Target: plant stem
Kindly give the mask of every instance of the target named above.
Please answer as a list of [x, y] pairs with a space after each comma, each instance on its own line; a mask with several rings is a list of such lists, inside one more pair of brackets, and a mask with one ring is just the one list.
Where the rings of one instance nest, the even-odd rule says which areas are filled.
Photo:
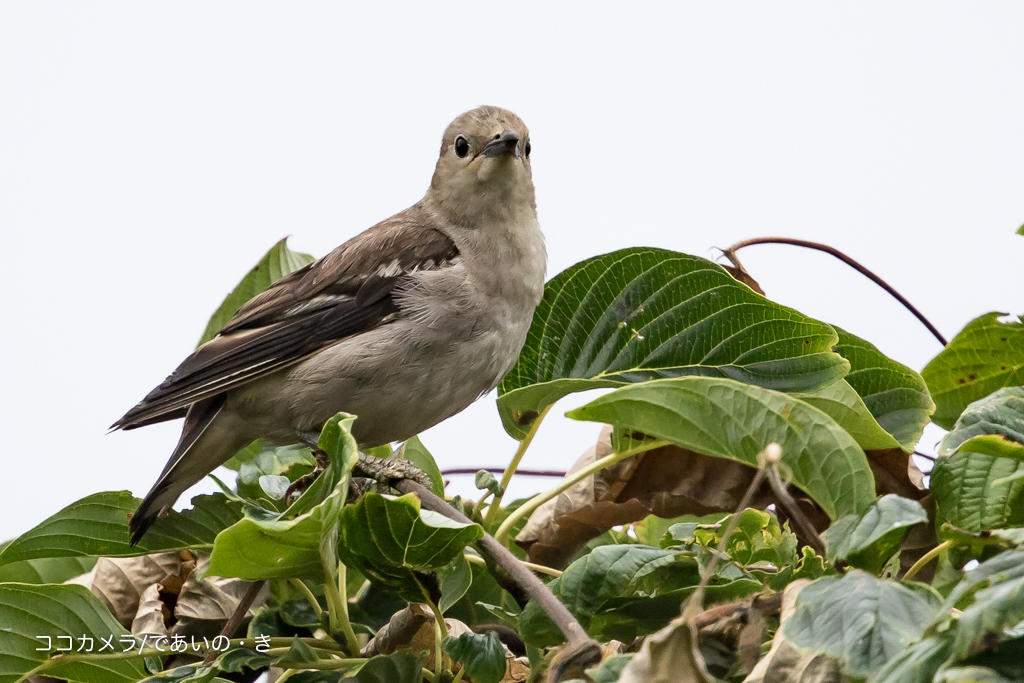
[[313, 609], [317, 617], [320, 618], [323, 611], [316, 597], [304, 582], [300, 579], [289, 579], [290, 583], [299, 590]]
[[943, 346], [947, 345], [946, 339], [928, 319], [902, 295], [877, 275], [861, 264], [837, 249], [827, 245], [800, 239], [780, 237], [762, 237], [740, 241], [728, 248], [723, 250], [723, 254], [732, 261], [735, 266], [745, 272], [735, 255], [736, 251], [745, 247], [760, 244], [784, 244], [817, 250], [829, 254], [842, 261], [870, 279], [896, 299], [924, 325]]
[[761, 465], [749, 485], [735, 511], [729, 521], [718, 545], [702, 575], [701, 580], [695, 591], [685, 603], [682, 612], [682, 619], [688, 622], [692, 621], [702, 610], [703, 592], [714, 573], [720, 557], [726, 554], [729, 539], [738, 524], [740, 513], [749, 506], [750, 501], [765, 477], [768, 469], [774, 467], [781, 456], [781, 447], [773, 443], [768, 445], [762, 453], [758, 455], [758, 461]]
[[942, 552], [952, 547], [954, 543], [947, 539], [925, 554], [911, 566], [902, 578], [902, 580], [910, 580], [925, 566], [932, 560], [939, 556]]
[[465, 666], [463, 666], [456, 675], [452, 682], [453, 683], [459, 683], [462, 681], [465, 671]]
[[[521, 561], [522, 564], [533, 571], [545, 574], [556, 578], [561, 576], [564, 572], [546, 566], [525, 561]], [[469, 562], [483, 567], [487, 567], [487, 563], [483, 558], [476, 555], [466, 554], [465, 559]]]
[[321, 558], [327, 578], [324, 584], [326, 598], [328, 603], [330, 624], [332, 636], [337, 633], [342, 632], [348, 653], [354, 656], [359, 654], [359, 644], [348, 617], [347, 600], [343, 595], [344, 584], [340, 582], [344, 580], [345, 574], [344, 563], [337, 562], [340, 587], [334, 580], [334, 573], [323, 558]]
[[495, 496], [486, 514], [484, 525], [485, 530], [490, 530], [493, 526], [495, 518], [498, 513], [504, 492], [507, 488], [520, 463], [538, 430], [540, 425], [552, 406], [550, 405], [540, 411], [526, 435], [520, 443], [511, 461], [504, 471], [500, 483], [502, 493]]
[[439, 677], [442, 672], [450, 669], [450, 659], [442, 650], [442, 644], [444, 639], [448, 637], [448, 630], [443, 615], [436, 604], [425, 595], [425, 598], [432, 611], [434, 617], [435, 631], [435, 675]]
[[496, 540], [503, 543], [510, 531], [519, 520], [529, 515], [535, 510], [542, 505], [591, 475], [618, 462], [641, 453], [668, 445], [668, 441], [660, 440], [653, 440], [619, 453], [614, 453], [594, 462], [586, 467], [567, 476], [560, 484], [544, 493], [537, 495], [509, 515], [494, 534]]
[[796, 502], [786, 489], [786, 485], [782, 480], [776, 463], [766, 464], [768, 480], [777, 497], [790, 518], [803, 534], [806, 541], [822, 558], [826, 555], [826, 547], [814, 526], [800, 508]]

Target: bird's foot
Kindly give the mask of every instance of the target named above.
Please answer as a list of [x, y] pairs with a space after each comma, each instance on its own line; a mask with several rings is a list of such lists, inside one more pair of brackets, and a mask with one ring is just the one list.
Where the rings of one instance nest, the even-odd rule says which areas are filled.
[[429, 488], [431, 486], [431, 482], [427, 474], [413, 465], [410, 461], [394, 457], [384, 459], [359, 452], [358, 461], [354, 468], [354, 473], [376, 481], [381, 484], [389, 486], [400, 480], [411, 480]]

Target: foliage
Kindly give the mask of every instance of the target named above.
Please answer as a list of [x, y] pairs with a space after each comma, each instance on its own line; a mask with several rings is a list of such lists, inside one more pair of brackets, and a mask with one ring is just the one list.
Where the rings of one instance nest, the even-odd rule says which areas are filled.
[[[596, 681], [877, 682], [1007, 681], [1024, 678], [1024, 392], [1024, 327], [993, 312], [971, 321], [919, 375], [859, 337], [770, 301], [747, 285], [750, 276], [694, 256], [639, 247], [595, 257], [568, 269], [550, 281], [518, 362], [499, 387], [499, 417], [524, 450], [553, 403], [569, 393], [600, 387], [612, 390], [568, 415], [610, 425], [612, 434], [590, 450], [558, 487], [524, 501], [502, 501], [508, 479], [479, 473], [480, 502], [449, 499], [470, 521], [429, 510], [416, 495], [352, 484], [360, 453], [350, 430], [357, 416], [338, 414], [324, 425], [316, 454], [305, 445], [253, 442], [227, 463], [238, 475], [221, 493], [194, 497], [191, 508], [160, 519], [137, 547], [128, 544], [127, 521], [139, 501], [126, 492], [101, 492], [71, 503], [0, 550], [0, 683], [44, 675], [72, 681], [220, 681], [276, 667], [295, 683], [452, 681], [503, 683], [551, 675]], [[538, 599], [530, 599], [480, 542], [486, 531], [520, 558], [543, 561], [519, 532], [528, 519], [558, 525], [565, 567], [531, 566], [586, 633], [604, 646], [605, 660], [560, 670], [567, 634]], [[217, 309], [201, 339], [211, 338], [243, 303], [312, 258], [289, 250], [282, 239]], [[929, 421], [948, 429], [930, 476], [931, 498], [913, 484], [911, 453]], [[445, 498], [445, 482], [432, 454], [417, 437], [394, 451], [387, 445], [369, 455], [405, 460], [423, 472], [433, 493]], [[223, 651], [210, 643], [256, 579], [268, 584]], [[159, 640], [120, 646], [130, 635], [187, 641], [190, 655], [218, 654], [207, 663], [171, 657]], [[104, 638], [114, 638], [116, 650], [96, 651]], [[627, 655], [617, 643], [637, 644]]]

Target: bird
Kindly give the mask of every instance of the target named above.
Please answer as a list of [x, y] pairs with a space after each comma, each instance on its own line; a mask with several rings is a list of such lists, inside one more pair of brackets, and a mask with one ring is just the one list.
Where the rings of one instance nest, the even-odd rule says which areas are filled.
[[214, 338], [197, 348], [168, 377], [110, 428], [115, 432], [184, 417], [181, 436], [162, 472], [129, 521], [130, 543], [137, 544], [157, 518], [168, 511], [183, 492], [258, 438], [269, 444], [314, 443], [323, 424], [340, 411], [357, 415], [351, 431], [362, 450], [405, 440], [459, 412], [496, 387], [515, 364], [544, 291], [547, 254], [537, 216], [528, 127], [516, 114], [498, 107], [482, 106], [459, 115], [446, 129], [430, 185], [421, 201], [360, 233], [320, 259], [281, 278], [240, 307]]

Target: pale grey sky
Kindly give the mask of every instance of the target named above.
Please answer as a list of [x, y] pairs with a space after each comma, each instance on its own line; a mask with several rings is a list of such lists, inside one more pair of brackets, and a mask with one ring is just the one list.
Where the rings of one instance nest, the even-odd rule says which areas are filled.
[[[847, 251], [888, 279], [951, 337], [968, 319], [990, 310], [1021, 312], [1022, 237], [1012, 234], [1024, 219], [1024, 2], [695, 3], [498, 3], [0, 2], [0, 224], [4, 247], [0, 351], [0, 415], [4, 437], [0, 540], [16, 535], [77, 498], [102, 490], [147, 491], [177, 440], [177, 423], [106, 436], [106, 428], [174, 368], [193, 347], [219, 301], [275, 240], [292, 234], [291, 247], [318, 255], [421, 198], [433, 168], [442, 131], [458, 113], [485, 102], [514, 110], [530, 125], [539, 211], [550, 254], [549, 276], [586, 257], [628, 246], [649, 244], [714, 258], [712, 247], [772, 233], [826, 242]], [[940, 348], [931, 336], [881, 290], [826, 256], [782, 247], [754, 247], [742, 256], [771, 297], [869, 339], [895, 358], [919, 370]], [[502, 432], [491, 395], [423, 437], [444, 466], [504, 465], [516, 444]], [[524, 466], [566, 467], [599, 430], [566, 420], [557, 410], [544, 424]], [[549, 484], [532, 479], [518, 493]], [[473, 490], [468, 477], [455, 490]]]

